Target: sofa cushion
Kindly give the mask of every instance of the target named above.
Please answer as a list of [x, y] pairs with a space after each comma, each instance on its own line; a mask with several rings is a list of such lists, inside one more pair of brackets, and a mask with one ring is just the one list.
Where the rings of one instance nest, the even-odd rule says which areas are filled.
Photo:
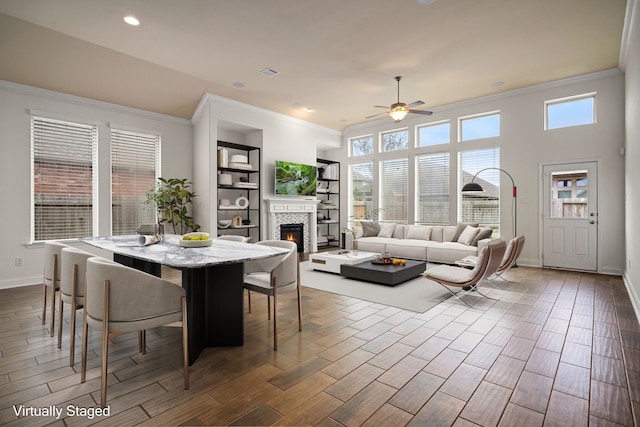
[[457, 239], [457, 242], [462, 243], [467, 245], [471, 245], [472, 242], [479, 231], [479, 228], [470, 226], [467, 226]]
[[423, 226], [414, 225], [409, 227], [405, 237], [407, 239], [429, 240], [431, 235], [431, 227], [427, 227]]
[[470, 255], [477, 255], [478, 247], [467, 245], [456, 242], [443, 242], [428, 248], [427, 253], [427, 261], [431, 262], [453, 264], [458, 260]]
[[396, 227], [396, 223], [384, 223], [380, 225], [380, 230], [377, 236], [380, 237], [392, 238]]
[[458, 222], [457, 225], [455, 232], [450, 241], [453, 242], [457, 242], [458, 239], [460, 235], [465, 229], [467, 226], [478, 227], [478, 223], [466, 223]]
[[478, 245], [478, 241], [491, 237], [493, 230], [489, 227], [480, 227], [479, 230], [478, 234], [476, 235], [471, 243], [471, 245], [476, 246]]
[[361, 223], [363, 230], [363, 237], [377, 237], [380, 231], [380, 225], [378, 222], [370, 221], [361, 221]]

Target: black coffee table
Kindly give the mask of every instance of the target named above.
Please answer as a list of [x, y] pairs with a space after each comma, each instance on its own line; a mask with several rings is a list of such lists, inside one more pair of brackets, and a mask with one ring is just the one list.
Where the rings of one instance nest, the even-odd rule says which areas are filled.
[[340, 274], [348, 278], [353, 279], [371, 282], [388, 286], [394, 286], [419, 276], [426, 270], [426, 261], [406, 260], [406, 265], [392, 265], [388, 264], [384, 265], [379, 264], [375, 264], [369, 261], [351, 265], [345, 264], [341, 265]]

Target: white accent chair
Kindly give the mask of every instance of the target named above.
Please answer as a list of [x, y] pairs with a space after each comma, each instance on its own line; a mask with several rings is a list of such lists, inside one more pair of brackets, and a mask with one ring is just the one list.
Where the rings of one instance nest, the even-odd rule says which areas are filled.
[[50, 336], [54, 337], [55, 311], [55, 293], [59, 290], [60, 284], [61, 258], [62, 249], [68, 247], [66, 244], [54, 241], [44, 242], [44, 259], [43, 282], [43, 299], [42, 324], [45, 324], [47, 300], [47, 292], [50, 287], [51, 291], [51, 303], [50, 326]]
[[289, 253], [282, 256], [250, 261], [245, 263], [244, 287], [248, 290], [248, 298], [249, 312], [251, 312], [251, 291], [253, 291], [267, 295], [268, 309], [268, 315], [270, 320], [271, 316], [270, 297], [273, 296], [273, 317], [274, 351], [277, 351], [277, 318], [278, 288], [290, 285], [295, 285], [297, 292], [298, 315], [299, 331], [302, 331], [301, 306], [300, 275], [300, 269], [296, 243], [284, 240], [267, 240], [254, 243], [257, 245], [264, 245], [289, 249]]
[[86, 261], [95, 255], [74, 247], [65, 247], [62, 250], [58, 315], [58, 348], [61, 349], [62, 339], [63, 317], [63, 311], [64, 303], [71, 304], [70, 331], [70, 366], [74, 366], [75, 346], [76, 318], [76, 310], [83, 308], [84, 300], [84, 293], [86, 277]]
[[83, 325], [81, 383], [86, 381], [86, 364], [88, 327], [102, 331], [101, 390], [101, 406], [106, 407], [108, 342], [110, 337], [124, 333], [138, 331], [140, 353], [146, 353], [144, 330], [182, 321], [182, 335], [184, 382], [185, 390], [189, 388], [188, 347], [188, 335], [185, 290], [179, 286], [155, 276], [133, 269], [103, 258], [94, 257], [87, 260], [87, 278], [86, 283]]
[[427, 270], [424, 277], [441, 285], [455, 297], [466, 305], [469, 305], [458, 295], [463, 291], [453, 292], [449, 287], [457, 287], [462, 288], [469, 287], [470, 291], [474, 291], [486, 298], [491, 298], [483, 294], [477, 289], [477, 285], [483, 280], [496, 272], [504, 255], [506, 248], [506, 243], [502, 240], [494, 240], [481, 250], [476, 264], [473, 269], [458, 266], [440, 265]]

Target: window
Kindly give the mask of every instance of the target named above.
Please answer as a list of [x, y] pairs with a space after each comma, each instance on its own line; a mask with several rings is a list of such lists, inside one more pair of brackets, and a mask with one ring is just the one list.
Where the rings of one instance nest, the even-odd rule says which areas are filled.
[[408, 138], [409, 134], [407, 128], [402, 130], [397, 130], [388, 132], [384, 132], [380, 134], [381, 138], [382, 150], [384, 152], [388, 152], [401, 150], [408, 149]]
[[368, 214], [373, 211], [373, 163], [365, 163], [361, 164], [349, 165], [349, 191], [350, 195], [349, 218], [367, 218]]
[[438, 153], [434, 154], [424, 155], [417, 158], [416, 186], [418, 195], [416, 205], [416, 222], [425, 224], [436, 225], [449, 225], [450, 187], [450, 157], [449, 153]]
[[381, 185], [380, 194], [381, 219], [391, 221], [406, 222], [408, 218], [407, 204], [408, 200], [408, 158], [391, 160], [381, 162], [380, 181]]
[[448, 121], [444, 123], [436, 123], [419, 126], [417, 128], [417, 135], [418, 147], [423, 147], [442, 144], [446, 144], [450, 143], [450, 124]]
[[500, 136], [500, 112], [493, 112], [475, 116], [462, 117], [459, 119], [460, 137], [460, 141], [466, 141], [487, 138]]
[[500, 226], [500, 171], [496, 169], [482, 170], [488, 168], [499, 168], [499, 148], [460, 152], [460, 177], [459, 181], [460, 189], [466, 184], [472, 181], [474, 175], [478, 174], [474, 181], [480, 184], [485, 190], [481, 193], [462, 193], [460, 218], [462, 222], [469, 222], [491, 227], [495, 230], [499, 230]]
[[94, 218], [96, 166], [97, 126], [31, 116], [32, 176], [32, 224], [31, 241], [37, 241], [86, 237], [94, 235]]
[[546, 117], [545, 130], [554, 129], [595, 123], [595, 94], [582, 95], [575, 97], [546, 101], [545, 104], [545, 119]]
[[354, 138], [350, 138], [350, 152], [352, 157], [370, 155], [374, 153], [374, 141], [373, 136], [368, 136]]
[[571, 187], [572, 185], [572, 181], [570, 180], [559, 180], [557, 184], [558, 187]]
[[567, 199], [572, 198], [572, 193], [570, 190], [567, 190], [563, 191], [558, 191], [557, 198], [560, 199]]
[[141, 224], [155, 224], [157, 220], [153, 208], [142, 203], [145, 199], [146, 192], [155, 186], [160, 166], [160, 136], [125, 131], [111, 128], [111, 156], [112, 174], [111, 178], [112, 206], [112, 235], [134, 234]]

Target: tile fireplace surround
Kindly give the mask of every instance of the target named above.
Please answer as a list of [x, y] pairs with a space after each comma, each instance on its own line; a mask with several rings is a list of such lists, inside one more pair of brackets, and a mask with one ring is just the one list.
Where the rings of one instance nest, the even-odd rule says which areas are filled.
[[280, 233], [280, 224], [300, 223], [304, 223], [304, 253], [311, 253], [317, 252], [317, 199], [281, 198], [277, 199], [266, 199], [268, 216], [268, 239], [278, 240], [281, 238]]

